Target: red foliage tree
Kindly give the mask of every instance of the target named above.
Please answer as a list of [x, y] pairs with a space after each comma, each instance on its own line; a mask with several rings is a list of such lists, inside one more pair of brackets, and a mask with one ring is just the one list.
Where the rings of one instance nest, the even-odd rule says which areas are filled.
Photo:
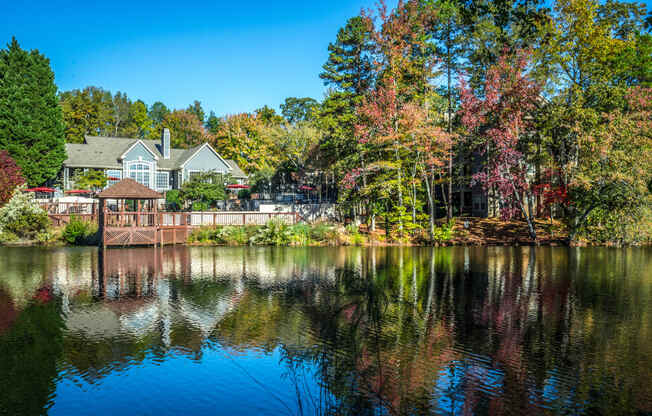
[[527, 76], [528, 53], [521, 51], [511, 54], [504, 53], [495, 65], [490, 68], [487, 74], [483, 91], [473, 91], [462, 78], [461, 83], [461, 120], [468, 134], [476, 138], [481, 145], [480, 150], [486, 157], [486, 165], [484, 170], [474, 175], [473, 181], [481, 184], [487, 189], [496, 189], [501, 203], [501, 214], [504, 219], [512, 218], [520, 213], [527, 220], [530, 237], [536, 239], [533, 221], [534, 214], [532, 209], [533, 197], [532, 177], [528, 173], [528, 164], [524, 153], [520, 150], [523, 140], [527, 140], [533, 132], [532, 113], [536, 109], [540, 91], [540, 87]]
[[11, 197], [16, 187], [26, 182], [25, 181], [21, 173], [21, 169], [11, 157], [8, 152], [4, 150], [0, 150], [0, 206], [4, 205]]

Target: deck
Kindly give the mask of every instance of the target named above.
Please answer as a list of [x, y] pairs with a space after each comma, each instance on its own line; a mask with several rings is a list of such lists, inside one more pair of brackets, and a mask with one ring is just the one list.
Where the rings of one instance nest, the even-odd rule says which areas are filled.
[[153, 212], [149, 213], [121, 212], [105, 211], [100, 228], [102, 246], [167, 245], [185, 243], [193, 229], [205, 226], [228, 226], [263, 225], [269, 221], [275, 219], [291, 224], [297, 223], [298, 217], [296, 213], [224, 212]]

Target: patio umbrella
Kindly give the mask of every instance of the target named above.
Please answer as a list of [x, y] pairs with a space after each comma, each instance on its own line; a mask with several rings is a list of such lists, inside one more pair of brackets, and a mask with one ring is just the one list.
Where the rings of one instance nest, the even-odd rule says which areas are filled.
[[31, 188], [25, 189], [25, 191], [30, 192], [40, 192], [49, 193], [53, 193], [56, 191], [52, 188], [46, 187], [34, 187], [36, 188]]

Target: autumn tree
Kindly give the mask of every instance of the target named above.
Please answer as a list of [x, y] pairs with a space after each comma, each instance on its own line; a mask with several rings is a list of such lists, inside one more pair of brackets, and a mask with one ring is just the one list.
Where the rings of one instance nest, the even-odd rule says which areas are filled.
[[523, 150], [525, 142], [534, 134], [533, 115], [539, 99], [540, 87], [527, 74], [529, 54], [519, 51], [511, 55], [506, 51], [506, 55], [501, 56], [497, 63], [489, 68], [481, 93], [470, 88], [465, 80], [462, 80], [460, 114], [466, 133], [476, 138], [479, 152], [486, 158], [485, 168], [473, 176], [473, 181], [483, 185], [486, 190], [493, 188], [497, 190], [503, 219], [508, 219], [520, 215], [526, 220], [530, 237], [536, 241], [536, 234], [534, 226], [534, 209], [533, 176], [528, 173], [528, 164]]
[[188, 148], [202, 144], [206, 139], [207, 135], [204, 127], [196, 115], [184, 110], [175, 110], [164, 117], [161, 126], [170, 130], [171, 140], [171, 147]]
[[11, 197], [14, 191], [17, 187], [25, 182], [24, 178], [22, 176], [20, 168], [11, 157], [8, 152], [4, 150], [0, 150], [0, 206], [4, 205]]

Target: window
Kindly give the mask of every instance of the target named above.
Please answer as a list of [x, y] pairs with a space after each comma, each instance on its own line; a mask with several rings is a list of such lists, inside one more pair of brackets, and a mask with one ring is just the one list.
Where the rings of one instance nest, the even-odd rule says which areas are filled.
[[151, 187], [150, 180], [152, 169], [150, 163], [142, 161], [135, 162], [131, 162], [127, 165], [128, 173], [128, 177], [138, 182], [147, 187]]
[[188, 180], [192, 180], [193, 178], [198, 176], [201, 175], [202, 172], [200, 171], [189, 171], [188, 174]]
[[120, 170], [108, 170], [106, 171], [107, 181], [107, 187], [114, 185], [114, 184], [119, 182], [122, 178], [122, 171]]
[[166, 190], [170, 189], [169, 177], [169, 173], [167, 172], [157, 172], [156, 177], [156, 188], [160, 190]]

